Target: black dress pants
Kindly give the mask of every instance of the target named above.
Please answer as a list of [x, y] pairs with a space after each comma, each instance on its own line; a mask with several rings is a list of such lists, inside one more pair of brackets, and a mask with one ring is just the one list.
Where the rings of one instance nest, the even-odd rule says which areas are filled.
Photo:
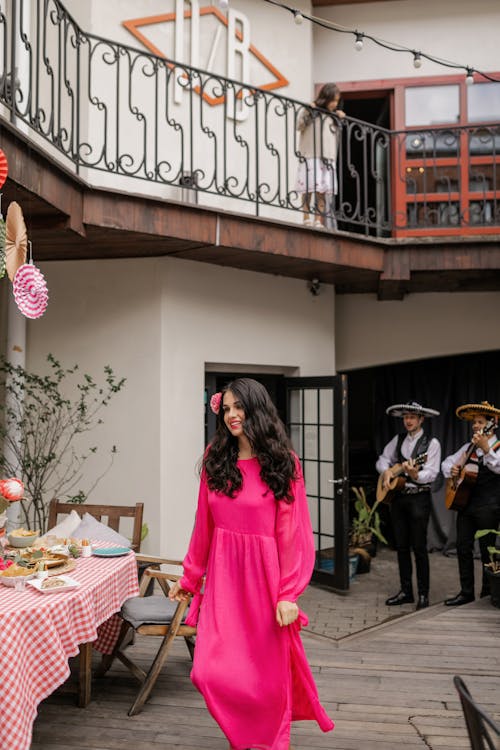
[[417, 578], [418, 594], [428, 596], [429, 590], [429, 563], [427, 547], [427, 530], [431, 508], [431, 497], [430, 492], [423, 492], [416, 494], [399, 494], [394, 497], [391, 506], [391, 513], [397, 553], [401, 586], [402, 591], [408, 594], [413, 594], [412, 583], [412, 567], [411, 550], [414, 554]]
[[[461, 593], [466, 596], [474, 596], [474, 567], [473, 552], [475, 531], [482, 529], [497, 529], [500, 519], [500, 505], [495, 503], [483, 504], [477, 507], [472, 499], [466, 508], [457, 512], [456, 528], [457, 532], [457, 552], [461, 589]], [[488, 535], [479, 539], [481, 558], [483, 564], [489, 562], [488, 546], [494, 546], [497, 538], [493, 535]], [[481, 596], [490, 594], [489, 582], [483, 567], [482, 585]]]

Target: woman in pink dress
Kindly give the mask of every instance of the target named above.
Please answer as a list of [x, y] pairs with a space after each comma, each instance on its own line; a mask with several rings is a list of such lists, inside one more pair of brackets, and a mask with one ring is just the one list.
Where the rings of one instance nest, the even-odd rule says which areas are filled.
[[204, 455], [195, 526], [184, 563], [184, 577], [171, 589], [170, 598], [180, 600], [193, 595], [187, 622], [198, 626], [198, 631], [191, 679], [204, 697], [208, 708], [229, 741], [231, 750], [289, 750], [291, 720], [315, 719], [323, 731], [330, 731], [334, 725], [321, 705], [299, 633], [307, 619], [295, 603], [309, 582], [314, 563], [314, 544], [303, 478], [298, 459], [292, 451], [285, 429], [265, 388], [252, 378], [238, 378], [211, 399], [211, 406], [217, 415], [217, 433]]

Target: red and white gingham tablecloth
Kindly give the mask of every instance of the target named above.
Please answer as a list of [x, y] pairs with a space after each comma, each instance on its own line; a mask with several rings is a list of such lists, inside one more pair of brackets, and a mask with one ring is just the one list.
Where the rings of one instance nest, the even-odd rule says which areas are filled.
[[0, 750], [30, 750], [33, 723], [37, 713], [37, 705], [67, 679], [70, 673], [68, 659], [79, 652], [79, 644], [90, 642], [102, 653], [111, 653], [119, 633], [120, 619], [116, 614], [126, 600], [138, 594], [137, 565], [135, 555], [131, 553], [122, 557], [104, 558], [93, 557], [77, 559], [77, 568], [69, 574], [81, 583], [81, 587], [65, 592], [43, 594], [26, 585], [24, 592], [0, 585]]

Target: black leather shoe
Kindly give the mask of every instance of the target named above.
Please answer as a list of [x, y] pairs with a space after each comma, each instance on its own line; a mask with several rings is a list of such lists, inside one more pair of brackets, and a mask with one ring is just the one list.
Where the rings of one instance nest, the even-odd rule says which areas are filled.
[[418, 610], [426, 608], [429, 606], [429, 600], [427, 595], [419, 595], [417, 601], [416, 610]]
[[465, 595], [460, 593], [452, 598], [446, 599], [443, 603], [447, 606], [458, 606], [466, 604], [474, 601], [474, 595]]
[[405, 593], [404, 591], [400, 591], [399, 593], [387, 599], [385, 603], [387, 606], [391, 606], [400, 605], [408, 603], [413, 603], [414, 599], [413, 594]]
[[483, 589], [480, 593], [480, 598], [483, 598], [491, 595], [491, 592]]

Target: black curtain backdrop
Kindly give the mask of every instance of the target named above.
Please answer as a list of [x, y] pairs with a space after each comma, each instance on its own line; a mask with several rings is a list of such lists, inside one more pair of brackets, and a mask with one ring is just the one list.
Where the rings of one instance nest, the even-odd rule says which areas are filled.
[[[395, 434], [403, 429], [401, 418], [387, 417], [385, 410], [390, 405], [414, 400], [422, 404], [440, 411], [440, 417], [424, 420], [424, 430], [440, 440], [443, 459], [469, 440], [471, 435], [470, 423], [457, 419], [455, 409], [462, 404], [488, 401], [500, 408], [500, 351], [493, 351], [416, 361], [378, 367], [364, 371], [363, 380], [364, 384], [368, 374], [371, 388], [356, 388], [356, 377], [353, 377], [354, 392], [349, 389], [349, 400], [356, 398], [358, 411], [364, 398], [372, 402], [366, 404], [366, 414], [372, 414], [372, 456], [380, 454], [384, 446]], [[429, 531], [429, 540], [431, 548], [448, 550], [454, 547], [455, 512], [446, 510], [444, 503], [444, 483], [440, 474], [441, 480], [437, 482], [433, 492], [434, 510]], [[371, 472], [375, 471], [372, 463]]]

